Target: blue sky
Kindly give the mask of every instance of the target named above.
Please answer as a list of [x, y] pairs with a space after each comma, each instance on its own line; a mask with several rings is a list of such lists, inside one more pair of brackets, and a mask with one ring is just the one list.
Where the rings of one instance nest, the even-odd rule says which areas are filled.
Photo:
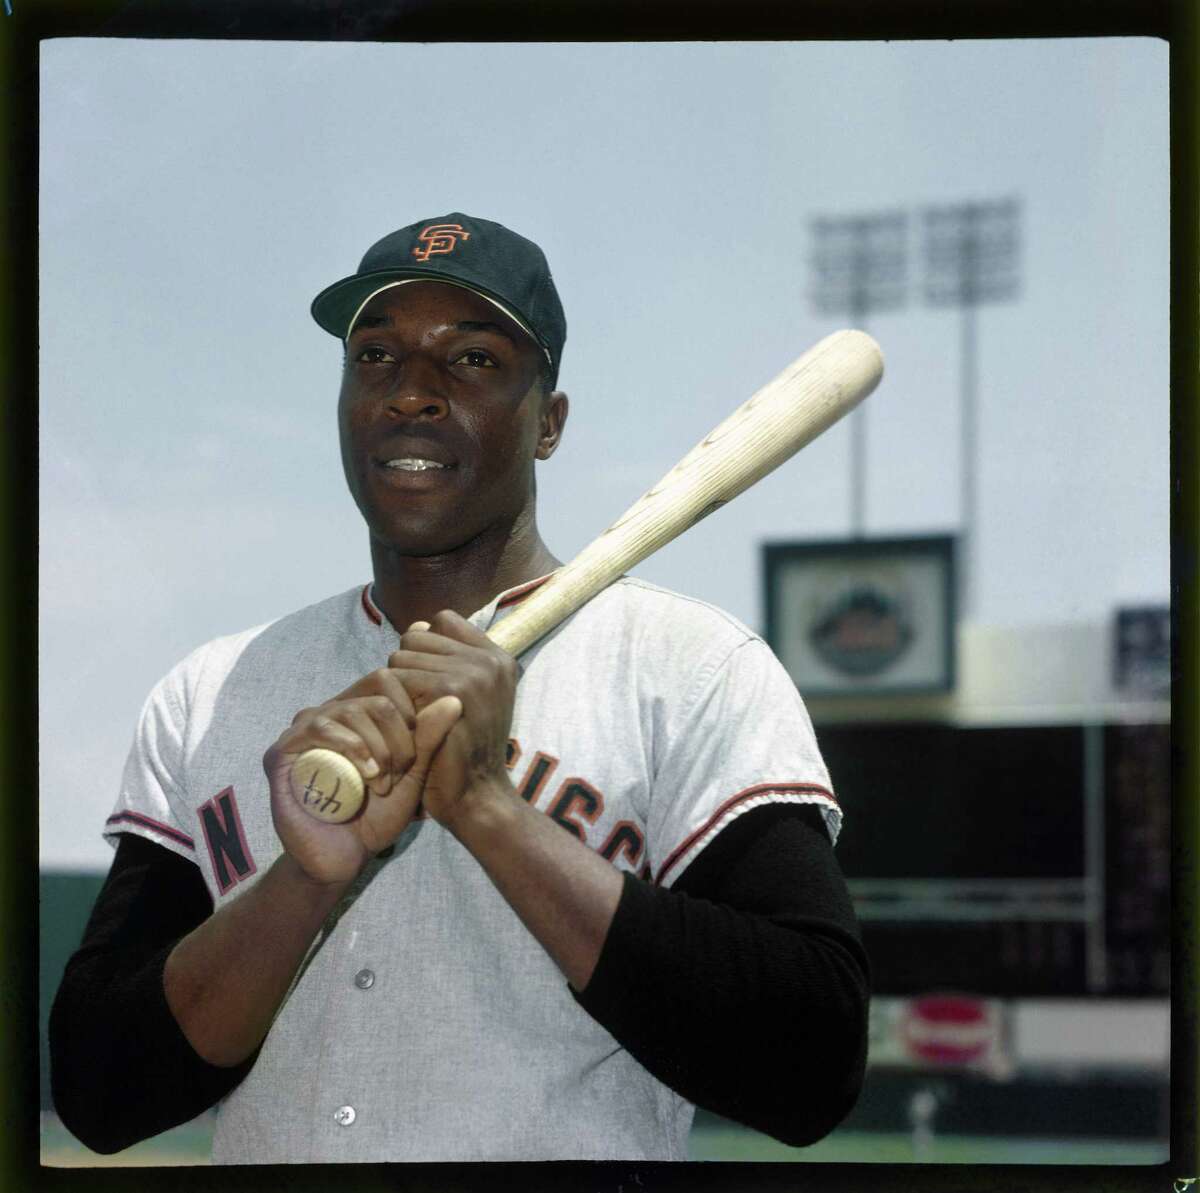
[[[351, 270], [373, 240], [411, 221], [457, 209], [510, 224], [547, 250], [569, 319], [561, 382], [573, 400], [565, 441], [539, 479], [542, 535], [562, 559], [587, 543], [738, 403], [841, 320], [817, 314], [810, 299], [810, 222], [815, 216], [899, 210], [1012, 195], [1022, 200], [1021, 296], [980, 311], [979, 563], [974, 618], [997, 626], [1106, 621], [1115, 605], [1168, 600], [1168, 60], [1166, 43], [1145, 39], [899, 43], [399, 45], [69, 39], [42, 43], [40, 302], [40, 664], [42, 864], [102, 868], [110, 856], [99, 839], [142, 699], [156, 679], [200, 641], [262, 622], [369, 578], [366, 537], [341, 475], [334, 420], [340, 349], [307, 315], [312, 295]], [[868, 408], [867, 531], [875, 535], [956, 531], [960, 521], [959, 316], [913, 296], [906, 308], [870, 319], [888, 369]], [[637, 570], [648, 579], [711, 601], [760, 627], [759, 551], [762, 541], [844, 536], [850, 529], [849, 431], [843, 425]]]

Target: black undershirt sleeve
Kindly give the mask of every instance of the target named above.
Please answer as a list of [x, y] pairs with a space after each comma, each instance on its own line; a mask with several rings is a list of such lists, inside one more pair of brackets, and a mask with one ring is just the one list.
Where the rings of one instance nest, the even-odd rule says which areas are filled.
[[712, 840], [669, 890], [626, 875], [622, 895], [594, 974], [576, 1000], [654, 1075], [694, 1104], [799, 1147], [822, 1138], [846, 1116], [859, 1095], [866, 1063], [869, 969], [848, 892], [818, 810], [812, 806], [772, 805], [746, 812]]
[[68, 962], [49, 1017], [49, 1043], [52, 1096], [61, 1120], [77, 1138], [96, 1153], [113, 1153], [191, 1119], [220, 1100], [246, 1075], [258, 1054], [229, 1069], [211, 1065], [194, 1052], [168, 1007], [163, 987], [163, 968], [173, 945], [212, 914], [212, 900], [195, 863], [134, 834], [122, 834], [113, 863], [87, 925], [81, 945]]

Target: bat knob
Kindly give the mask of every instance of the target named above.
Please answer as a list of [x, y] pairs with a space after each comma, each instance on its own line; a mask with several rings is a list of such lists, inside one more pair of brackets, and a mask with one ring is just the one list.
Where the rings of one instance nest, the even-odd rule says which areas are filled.
[[313, 748], [302, 753], [293, 764], [290, 774], [290, 783], [293, 796], [310, 815], [326, 823], [337, 824], [345, 823], [357, 815], [363, 806], [365, 793], [362, 778], [356, 767], [340, 754], [324, 748]]

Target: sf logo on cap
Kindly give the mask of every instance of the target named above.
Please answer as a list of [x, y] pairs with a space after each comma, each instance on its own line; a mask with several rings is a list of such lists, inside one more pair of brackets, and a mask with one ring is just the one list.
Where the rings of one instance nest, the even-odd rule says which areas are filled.
[[436, 224], [425, 227], [419, 234], [417, 239], [423, 243], [412, 250], [413, 256], [422, 261], [428, 260], [430, 256], [437, 254], [449, 254], [455, 249], [459, 238], [466, 241], [471, 235], [459, 224]]

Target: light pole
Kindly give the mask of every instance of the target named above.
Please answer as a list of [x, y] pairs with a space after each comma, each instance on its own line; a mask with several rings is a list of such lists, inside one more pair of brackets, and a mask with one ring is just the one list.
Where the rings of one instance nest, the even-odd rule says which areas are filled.
[[[849, 314], [852, 325], [863, 330], [869, 312], [898, 308], [906, 299], [908, 215], [899, 211], [857, 216], [818, 217], [812, 221], [814, 282], [813, 302], [821, 314]], [[851, 521], [853, 537], [863, 537], [865, 527], [866, 411], [861, 405], [851, 415]]]
[[1012, 299], [1018, 291], [1019, 200], [1012, 198], [927, 208], [924, 213], [925, 299], [933, 306], [961, 306], [961, 506], [963, 557], [959, 570], [959, 616], [965, 618], [972, 612], [976, 583], [978, 523], [977, 430], [978, 406], [976, 309], [979, 304]]

